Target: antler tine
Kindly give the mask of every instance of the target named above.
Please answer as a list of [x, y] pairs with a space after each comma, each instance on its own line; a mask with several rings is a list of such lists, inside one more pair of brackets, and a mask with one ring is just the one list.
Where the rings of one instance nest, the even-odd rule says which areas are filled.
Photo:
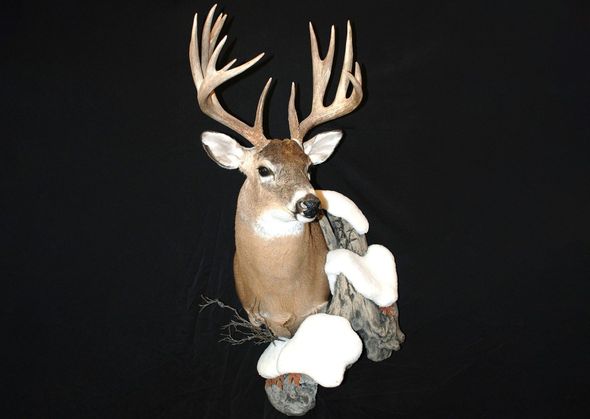
[[198, 22], [198, 14], [195, 14], [191, 33], [191, 39], [189, 47], [189, 59], [191, 67], [191, 71], [195, 85], [196, 85], [197, 89], [199, 88], [203, 80], [203, 76], [200, 64], [199, 54], [199, 50], [197, 38]]
[[[352, 32], [350, 21], [347, 21], [347, 35], [344, 60], [336, 94], [334, 101], [328, 106], [323, 105], [324, 96], [330, 78], [334, 52], [334, 26], [332, 26], [328, 51], [323, 61], [319, 56], [317, 40], [313, 28], [310, 22], [310, 33], [313, 79], [313, 95], [311, 113], [299, 124], [295, 104], [295, 84], [292, 85], [289, 107], [289, 125], [292, 138], [302, 142], [303, 138], [310, 129], [322, 123], [332, 120], [350, 113], [360, 104], [363, 95], [362, 88], [362, 77], [359, 64], [355, 62], [353, 74], [353, 49]], [[347, 91], [351, 84], [353, 88], [351, 95], [347, 98]]]
[[217, 5], [215, 3], [211, 8], [207, 16], [203, 27], [201, 45], [201, 60], [202, 68], [205, 69], [207, 68], [209, 61], [210, 52], [211, 46], [210, 39], [211, 41], [211, 26], [214, 13], [216, 9]]
[[296, 87], [294, 81], [291, 84], [291, 89], [288, 108], [288, 119], [289, 127], [291, 138], [297, 141], [302, 142], [300, 135], [299, 126], [299, 122], [297, 112], [295, 106]]
[[263, 130], [263, 113], [265, 102], [266, 96], [272, 82], [272, 77], [270, 77], [267, 82], [260, 96], [259, 101], [257, 107], [254, 128], [262, 132]]
[[351, 21], [347, 21], [347, 35], [345, 49], [345, 54], [342, 69], [341, 78], [340, 78], [336, 96], [337, 99], [341, 99], [345, 98], [348, 85], [348, 79], [345, 75], [352, 72], [353, 56], [352, 33], [350, 22]]
[[317, 39], [311, 21], [309, 25], [312, 58], [313, 86], [313, 96], [312, 109], [318, 109], [323, 106], [323, 101], [326, 88], [330, 78], [334, 56], [335, 36], [335, 26], [331, 26], [330, 40], [328, 50], [326, 57], [322, 60], [319, 55]]
[[254, 126], [249, 125], [236, 118], [223, 108], [214, 90], [228, 80], [244, 72], [257, 63], [264, 56], [264, 52], [237, 67], [229, 69], [236, 63], [235, 58], [220, 69], [216, 69], [217, 61], [228, 36], [225, 36], [217, 43], [220, 32], [227, 18], [226, 14], [220, 14], [212, 25], [216, 4], [209, 11], [203, 27], [200, 52], [199, 47], [197, 27], [198, 18], [195, 13], [189, 50], [191, 69], [197, 92], [198, 105], [204, 113], [247, 139], [252, 145], [257, 146], [265, 144], [268, 140], [264, 135], [262, 123], [264, 103], [271, 82], [270, 78], [266, 84], [259, 99]]
[[[310, 44], [312, 63], [313, 89], [312, 102], [312, 112], [323, 107], [323, 101], [326, 88], [330, 78], [334, 54], [335, 36], [335, 29], [333, 25], [331, 26], [330, 41], [327, 54], [323, 60], [320, 56], [317, 39], [312, 23], [309, 21]], [[293, 82], [291, 90], [291, 94], [289, 104], [289, 125], [292, 138], [301, 141], [304, 135], [300, 131], [299, 123], [297, 113], [295, 107], [295, 85]]]
[[216, 20], [215, 24], [213, 25], [213, 29], [211, 30], [211, 34], [209, 44], [211, 45], [215, 45], [216, 43], [221, 30], [227, 18], [227, 14], [220, 14]]

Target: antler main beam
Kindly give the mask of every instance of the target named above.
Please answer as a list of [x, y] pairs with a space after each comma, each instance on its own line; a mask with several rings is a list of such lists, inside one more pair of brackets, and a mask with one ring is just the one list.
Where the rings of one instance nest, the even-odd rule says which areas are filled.
[[210, 10], [205, 21], [202, 33], [201, 50], [199, 55], [197, 27], [199, 15], [195, 14], [193, 24], [189, 53], [192, 75], [197, 91], [198, 104], [204, 113], [237, 133], [249, 141], [252, 145], [257, 146], [264, 145], [268, 140], [263, 133], [263, 110], [266, 96], [273, 78], [268, 80], [259, 98], [254, 125], [250, 126], [233, 116], [222, 107], [216, 94], [215, 89], [230, 79], [244, 72], [254, 65], [263, 57], [264, 52], [237, 67], [231, 68], [238, 60], [234, 59], [217, 71], [216, 67], [218, 58], [227, 39], [225, 35], [217, 45], [217, 40], [227, 16], [226, 14], [220, 14], [212, 26], [216, 4]]
[[[308, 131], [318, 125], [345, 115], [353, 111], [360, 103], [363, 97], [362, 86], [362, 77], [359, 65], [356, 61], [352, 73], [353, 53], [352, 30], [349, 20], [347, 26], [347, 33], [344, 60], [334, 101], [328, 106], [324, 106], [323, 101], [331, 73], [334, 55], [335, 29], [332, 25], [328, 51], [324, 59], [320, 58], [316, 36], [312, 24], [309, 24], [313, 78], [313, 95], [311, 113], [300, 123], [295, 108], [295, 97], [296, 93], [295, 84], [292, 82], [289, 104], [289, 125], [291, 138], [301, 142]], [[348, 86], [352, 84], [352, 94], [347, 97]]]

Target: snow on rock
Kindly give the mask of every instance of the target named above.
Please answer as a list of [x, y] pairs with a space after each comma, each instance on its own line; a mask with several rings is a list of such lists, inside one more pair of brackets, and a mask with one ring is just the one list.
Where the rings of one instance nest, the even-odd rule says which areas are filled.
[[284, 340], [276, 340], [270, 343], [267, 348], [260, 357], [257, 364], [257, 368], [259, 375], [266, 379], [278, 377], [281, 373], [277, 370], [277, 361], [282, 350], [289, 341], [290, 340], [285, 338]]
[[279, 375], [290, 373], [301, 373], [309, 376], [320, 385], [324, 387], [337, 387], [342, 381], [346, 368], [358, 360], [362, 351], [362, 342], [346, 318], [320, 313], [306, 317], [293, 337], [289, 340], [271, 343], [260, 357], [257, 368], [260, 375], [265, 378], [273, 378]]
[[298, 372], [308, 375], [323, 387], [337, 387], [342, 381], [345, 369], [359, 359], [362, 351], [362, 342], [360, 338], [352, 328], [348, 320], [343, 317], [320, 313], [306, 318], [288, 344], [283, 348], [277, 362], [278, 370], [283, 373], [292, 372]]
[[328, 252], [325, 267], [325, 271], [328, 277], [330, 288], [333, 294], [337, 275], [342, 273], [360, 294], [371, 300], [381, 307], [388, 307], [398, 300], [396, 267], [394, 257], [388, 249], [381, 245], [371, 245], [364, 256], [360, 256], [346, 249], [338, 249]]
[[335, 191], [323, 190], [315, 190], [316, 194], [321, 202], [321, 207], [331, 214], [344, 219], [348, 221], [359, 234], [367, 234], [369, 227], [368, 221], [362, 212], [351, 199]]

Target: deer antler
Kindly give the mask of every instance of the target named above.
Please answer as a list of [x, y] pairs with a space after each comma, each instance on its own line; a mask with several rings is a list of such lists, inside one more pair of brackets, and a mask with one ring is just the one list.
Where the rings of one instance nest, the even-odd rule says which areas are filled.
[[[353, 53], [351, 22], [347, 21], [347, 35], [344, 60], [335, 98], [332, 104], [324, 106], [323, 101], [327, 85], [329, 81], [333, 62], [335, 31], [334, 26], [331, 27], [331, 33], [328, 51], [324, 59], [320, 59], [316, 36], [312, 24], [309, 24], [311, 47], [313, 78], [313, 91], [312, 108], [310, 113], [300, 124], [295, 107], [295, 84], [292, 82], [289, 104], [289, 126], [292, 139], [302, 142], [304, 137], [309, 130], [318, 125], [345, 115], [353, 111], [360, 103], [363, 97], [362, 86], [362, 77], [359, 63], [355, 62], [354, 74], [352, 73]], [[347, 98], [347, 91], [351, 83], [353, 92]]]
[[262, 53], [238, 67], [230, 69], [237, 60], [233, 60], [217, 71], [216, 62], [227, 39], [227, 35], [223, 37], [217, 46], [217, 40], [227, 15], [222, 13], [218, 16], [212, 27], [212, 22], [216, 4], [210, 10], [205, 21], [202, 33], [201, 50], [199, 55], [197, 28], [198, 17], [195, 13], [193, 24], [189, 53], [192, 74], [197, 91], [197, 97], [199, 106], [204, 113], [245, 138], [254, 146], [264, 145], [268, 140], [263, 133], [263, 110], [265, 100], [272, 78], [268, 80], [260, 96], [256, 111], [255, 124], [251, 126], [241, 121], [226, 111], [221, 105], [214, 90], [228, 80], [242, 73], [258, 62], [265, 53]]

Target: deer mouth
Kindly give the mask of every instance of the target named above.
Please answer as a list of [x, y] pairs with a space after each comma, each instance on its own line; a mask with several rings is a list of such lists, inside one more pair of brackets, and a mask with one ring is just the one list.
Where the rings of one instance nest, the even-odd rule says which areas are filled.
[[302, 214], [297, 213], [295, 216], [296, 220], [303, 223], [308, 223], [314, 221], [317, 217], [317, 215], [314, 215], [310, 217]]

